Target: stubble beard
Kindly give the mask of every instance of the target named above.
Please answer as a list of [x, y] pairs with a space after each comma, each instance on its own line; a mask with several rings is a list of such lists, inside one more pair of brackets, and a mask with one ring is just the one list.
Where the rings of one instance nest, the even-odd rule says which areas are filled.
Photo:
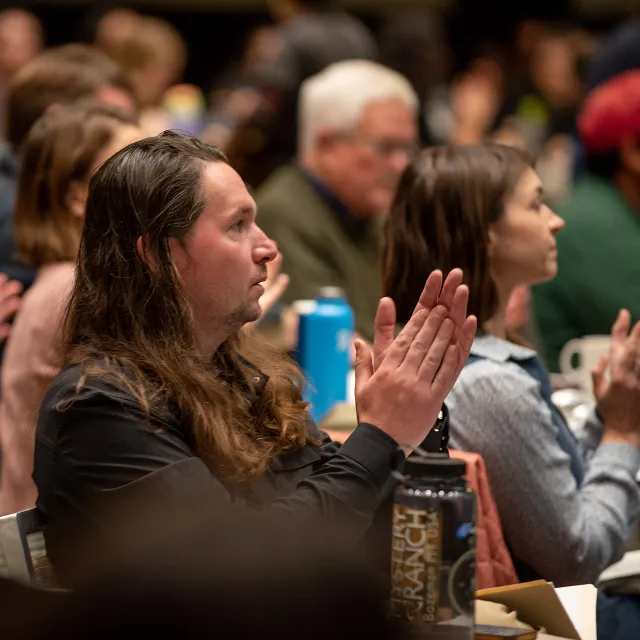
[[247, 304], [237, 308], [228, 314], [225, 319], [225, 323], [232, 332], [238, 331], [246, 324], [257, 321], [261, 317], [261, 312], [259, 308], [253, 308]]

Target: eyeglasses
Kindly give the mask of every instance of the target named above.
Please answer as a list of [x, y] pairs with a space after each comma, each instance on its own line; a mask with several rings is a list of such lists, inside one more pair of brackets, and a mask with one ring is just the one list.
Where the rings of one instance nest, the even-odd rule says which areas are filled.
[[396, 154], [401, 153], [410, 158], [414, 157], [418, 153], [419, 149], [418, 145], [414, 142], [409, 142], [405, 140], [379, 139], [365, 137], [354, 135], [346, 135], [345, 138], [351, 140], [356, 143], [368, 146], [380, 157], [389, 158]]

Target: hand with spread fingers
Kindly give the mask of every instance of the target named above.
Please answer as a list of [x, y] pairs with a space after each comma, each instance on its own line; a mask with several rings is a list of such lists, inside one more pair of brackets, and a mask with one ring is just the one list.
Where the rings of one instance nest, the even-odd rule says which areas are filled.
[[[468, 299], [468, 290], [466, 286], [462, 285], [463, 273], [461, 269], [454, 269], [448, 275], [443, 286], [443, 276], [439, 269], [430, 274], [419, 300], [414, 309], [413, 314], [422, 309], [430, 311], [440, 304], [450, 310], [450, 315], [457, 329], [454, 335], [454, 344], [464, 337], [462, 331], [466, 317], [466, 307]], [[394, 341], [394, 329], [396, 322], [395, 307], [392, 300], [386, 298], [381, 301], [375, 321], [375, 336], [373, 348], [373, 365], [375, 371], [379, 367], [388, 349]], [[464, 366], [469, 353], [466, 353], [461, 359], [456, 374], [456, 378]]]
[[[640, 321], [631, 329], [631, 314], [626, 310], [621, 310], [611, 332], [611, 346], [608, 356], [604, 357], [593, 372], [593, 386], [599, 410], [602, 415], [605, 429], [602, 442], [621, 441], [629, 442], [640, 449]], [[606, 378], [607, 368], [609, 372], [609, 379]]]
[[20, 282], [9, 280], [5, 274], [0, 274], [0, 342], [7, 339], [11, 330], [11, 326], [8, 322], [18, 309], [20, 305], [21, 301], [20, 295], [23, 287]]
[[[260, 298], [259, 302], [261, 310], [261, 317], [268, 313], [275, 304], [279, 301], [289, 285], [289, 276], [280, 272], [282, 261], [282, 254], [278, 253], [277, 257], [266, 265], [267, 275], [267, 279], [263, 282], [264, 292]], [[245, 324], [242, 330], [249, 331], [254, 329], [260, 320], [257, 321]], [[292, 340], [290, 347], [295, 346], [296, 335]]]
[[267, 263], [267, 279], [263, 284], [264, 288], [264, 292], [259, 301], [262, 313], [263, 314], [267, 313], [280, 299], [288, 287], [289, 281], [289, 276], [280, 272], [282, 261], [282, 254], [278, 253], [277, 257], [273, 260]]
[[360, 340], [356, 344], [356, 383], [355, 396], [359, 422], [374, 424], [384, 431], [401, 445], [411, 447], [419, 445], [433, 427], [444, 401], [465, 364], [474, 339], [477, 323], [475, 316], [467, 317], [468, 289], [462, 282], [462, 272], [458, 268], [450, 273], [443, 285], [443, 274], [435, 270], [429, 277], [410, 320], [394, 341], [395, 305], [389, 297], [381, 299], [376, 317], [373, 349]]

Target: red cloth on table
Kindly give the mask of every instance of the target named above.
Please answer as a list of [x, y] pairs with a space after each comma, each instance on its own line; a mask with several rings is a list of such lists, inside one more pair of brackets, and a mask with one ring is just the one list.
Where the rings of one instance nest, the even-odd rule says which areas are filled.
[[[490, 487], [483, 459], [479, 454], [454, 450], [450, 450], [450, 455], [455, 458], [464, 460], [467, 465], [467, 476], [468, 486], [477, 494], [476, 543], [477, 547], [476, 566], [476, 589], [482, 589], [508, 585], [518, 583], [518, 578], [509, 552], [505, 542], [498, 512]], [[328, 430], [328, 434], [333, 441], [344, 442], [351, 433], [346, 431]]]

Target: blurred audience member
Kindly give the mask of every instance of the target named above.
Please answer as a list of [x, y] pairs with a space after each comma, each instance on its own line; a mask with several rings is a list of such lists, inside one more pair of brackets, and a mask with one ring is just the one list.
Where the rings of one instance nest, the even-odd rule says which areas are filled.
[[273, 78], [282, 89], [289, 90], [299, 87], [303, 80], [321, 71], [330, 64], [349, 58], [370, 58], [376, 55], [377, 49], [373, 38], [367, 28], [356, 18], [340, 10], [338, 0], [268, 0], [268, 4], [279, 26], [278, 31], [282, 46], [269, 69], [263, 69], [266, 78], [273, 73]]
[[187, 60], [187, 50], [185, 41], [177, 30], [167, 21], [154, 17], [140, 16], [129, 32], [121, 37], [111, 50], [111, 55], [129, 75], [136, 100], [140, 109], [140, 121], [142, 130], [148, 135], [156, 135], [166, 129], [171, 128], [171, 119], [161, 104], [166, 91], [173, 85], [181, 80]]
[[282, 640], [352, 640], [360, 637], [369, 640], [404, 639], [386, 614], [384, 603], [387, 593], [383, 582], [364, 560], [362, 550], [346, 543], [350, 535], [328, 524], [262, 516], [240, 517], [201, 501], [196, 505], [193, 500], [202, 486], [193, 486], [191, 494], [171, 495], [169, 511], [179, 514], [177, 518], [166, 519], [167, 505], [158, 506], [158, 496], [151, 495], [152, 507], [140, 496], [128, 522], [114, 521], [110, 550], [84, 584], [67, 594], [27, 588], [0, 580], [0, 614], [4, 636], [13, 640], [40, 640], [44, 635], [52, 638], [104, 640], [159, 637], [199, 640], [217, 638], [240, 640], [275, 638]]
[[[544, 204], [542, 184], [532, 168], [532, 158], [521, 150], [492, 144], [464, 147], [437, 147], [424, 151], [404, 174], [385, 229], [384, 272], [385, 293], [396, 301], [399, 322], [406, 322], [420, 294], [420, 280], [433, 269], [449, 269], [451, 265], [461, 265], [469, 288], [469, 309], [477, 315], [479, 330], [468, 361], [446, 402], [450, 408], [451, 446], [483, 456], [506, 538], [521, 581], [543, 578], [559, 586], [594, 582], [602, 571], [623, 555], [630, 528], [640, 512], [640, 491], [636, 479], [640, 462], [640, 322], [631, 331], [628, 311], [621, 313], [612, 331], [613, 345], [609, 359], [610, 383], [601, 367], [594, 378], [601, 420], [593, 414], [576, 437], [552, 402], [550, 377], [536, 352], [513, 339], [506, 326], [508, 305], [515, 287], [553, 279], [557, 271], [555, 235], [563, 228], [563, 221]], [[613, 285], [616, 276], [611, 274], [601, 282]]]
[[588, 97], [579, 116], [578, 128], [585, 151], [585, 174], [579, 178], [568, 201], [559, 209], [567, 227], [558, 239], [559, 261], [559, 275], [553, 281], [534, 289], [534, 305], [545, 355], [552, 371], [558, 371], [558, 357], [562, 348], [569, 340], [587, 335], [607, 333], [621, 307], [629, 308], [634, 320], [640, 320], [640, 161], [640, 71], [629, 71], [608, 81], [593, 91]]
[[[252, 80], [257, 77], [262, 69], [273, 62], [282, 49], [282, 40], [277, 26], [268, 25], [257, 28], [250, 33], [242, 56], [229, 67], [215, 82], [210, 98], [211, 107], [203, 138], [226, 150], [235, 168], [252, 184], [259, 184], [263, 178], [260, 173], [260, 167], [251, 166], [252, 154], [262, 150], [267, 143], [262, 122], [272, 116], [270, 94], [261, 90]], [[261, 177], [257, 180], [252, 173], [256, 170]]]
[[65, 305], [73, 285], [76, 260], [83, 222], [89, 177], [102, 162], [140, 135], [133, 116], [114, 107], [94, 104], [61, 107], [46, 114], [34, 125], [23, 145], [14, 220], [19, 253], [24, 262], [38, 271], [33, 285], [26, 294], [13, 326], [12, 337], [7, 344], [2, 367], [2, 389], [0, 404], [0, 443], [3, 455], [0, 486], [0, 515], [34, 507], [36, 491], [32, 478], [35, 431], [39, 405], [46, 390], [59, 371], [61, 354], [61, 326]]
[[100, 16], [95, 27], [95, 43], [97, 47], [112, 57], [124, 41], [132, 37], [142, 16], [137, 12], [128, 8], [116, 8], [107, 11]]
[[320, 287], [329, 285], [343, 288], [355, 312], [357, 331], [368, 340], [373, 339], [373, 324], [380, 292], [379, 269], [379, 229], [382, 215], [387, 212], [400, 176], [416, 147], [418, 99], [410, 84], [403, 76], [376, 63], [365, 61], [345, 61], [334, 65], [304, 82], [300, 92], [298, 161], [279, 169], [259, 190], [257, 200], [262, 225], [268, 235], [276, 241], [283, 256], [283, 269], [290, 277], [290, 284], [284, 296], [284, 302], [315, 297]]
[[544, 144], [538, 155], [536, 163], [536, 170], [545, 186], [546, 202], [551, 206], [561, 206], [571, 194], [575, 177], [575, 169], [578, 146], [573, 136], [568, 134], [557, 134], [550, 137]]
[[497, 120], [499, 124], [505, 116], [516, 116], [520, 121], [526, 136], [527, 148], [536, 153], [540, 151], [544, 143], [551, 137], [559, 134], [570, 135], [574, 133], [577, 110], [582, 96], [582, 86], [579, 74], [579, 53], [572, 45], [573, 41], [567, 32], [547, 29], [540, 33], [530, 49], [528, 76], [524, 78], [514, 92], [508, 96], [502, 107]]
[[[34, 477], [38, 490], [38, 508], [48, 520], [46, 536], [48, 554], [62, 582], [73, 583], [82, 548], [93, 547], [92, 562], [101, 555], [107, 508], [120, 497], [142, 491], [163, 507], [163, 497], [184, 491], [214, 511], [219, 506], [265, 507], [287, 519], [310, 518], [323, 524], [336, 518], [346, 528], [345, 545], [361, 540], [390, 487], [391, 472], [404, 460], [403, 448], [421, 444], [438, 419], [442, 404], [467, 358], [475, 330], [475, 319], [466, 317], [467, 293], [459, 269], [444, 279], [439, 271], [428, 278], [420, 306], [399, 340], [389, 334], [390, 301], [381, 301], [375, 345], [376, 372], [371, 348], [361, 342], [356, 367], [356, 401], [361, 423], [341, 448], [319, 432], [310, 419], [297, 382], [301, 374], [292, 362], [241, 328], [259, 317], [266, 267], [278, 254], [275, 245], [256, 224], [256, 207], [243, 182], [218, 149], [182, 134], [169, 132], [131, 144], [104, 163], [90, 181], [76, 279], [65, 321], [64, 367], [44, 397], [37, 428]], [[163, 513], [167, 523], [181, 516], [166, 503]], [[420, 367], [401, 367], [406, 358]]]
[[20, 9], [8, 9], [0, 13], [0, 140], [3, 136], [5, 125], [5, 103], [8, 84], [17, 71], [35, 57], [41, 50], [43, 46], [43, 37], [42, 26], [36, 17], [30, 12]]
[[524, 134], [521, 127], [516, 119], [507, 118], [501, 123], [500, 127], [487, 134], [485, 138], [485, 142], [493, 142], [507, 146], [514, 147], [526, 150], [526, 142]]
[[534, 49], [539, 39], [545, 36], [547, 32], [547, 28], [544, 22], [538, 19], [532, 18], [525, 18], [516, 25], [514, 42], [516, 53], [520, 61], [524, 62], [524, 67], [521, 69], [522, 73], [528, 75], [529, 62]]
[[297, 104], [300, 85], [307, 78], [321, 71], [330, 64], [346, 59], [372, 59], [376, 57], [377, 49], [373, 37], [362, 23], [339, 8], [339, 0], [269, 0], [268, 4], [278, 24], [275, 38], [262, 49], [266, 54], [252, 73], [238, 79], [238, 90], [252, 99], [240, 101], [244, 108], [232, 108], [236, 100], [235, 91], [230, 94], [227, 101], [215, 105], [211, 118], [213, 126], [207, 140], [215, 144], [223, 143], [233, 165], [240, 167], [245, 178], [256, 187], [275, 169], [287, 162], [295, 154], [297, 146]]
[[21, 69], [13, 78], [9, 88], [7, 104], [7, 138], [10, 146], [0, 160], [0, 272], [6, 273], [10, 278], [19, 280], [28, 288], [36, 275], [34, 270], [19, 262], [14, 257], [15, 248], [13, 226], [13, 211], [18, 170], [18, 156], [23, 142], [34, 122], [51, 106], [57, 104], [63, 105], [89, 98], [127, 108], [134, 108], [134, 103], [127, 78], [121, 68], [104, 54], [91, 47], [75, 44], [71, 44], [45, 51]]
[[38, 19], [31, 13], [22, 9], [8, 9], [0, 13], [0, 76], [4, 81], [9, 80], [22, 67], [38, 55], [42, 49], [44, 43], [42, 27]]
[[402, 74], [411, 82], [420, 102], [420, 114], [419, 123], [422, 146], [427, 146], [438, 143], [449, 142], [453, 134], [454, 122], [450, 102], [450, 92], [447, 86], [454, 63], [453, 53], [449, 44], [445, 26], [438, 16], [424, 11], [410, 10], [394, 11], [387, 16], [379, 38], [380, 48], [380, 63]]
[[640, 69], [640, 19], [636, 18], [622, 23], [598, 43], [588, 71], [588, 86], [589, 92], [614, 77], [627, 71]]
[[475, 59], [466, 71], [452, 83], [451, 90], [452, 129], [449, 135], [448, 141], [458, 144], [474, 144], [482, 141], [489, 132], [493, 125], [503, 100], [505, 89], [505, 80], [504, 71], [499, 61], [493, 55], [482, 55]]

